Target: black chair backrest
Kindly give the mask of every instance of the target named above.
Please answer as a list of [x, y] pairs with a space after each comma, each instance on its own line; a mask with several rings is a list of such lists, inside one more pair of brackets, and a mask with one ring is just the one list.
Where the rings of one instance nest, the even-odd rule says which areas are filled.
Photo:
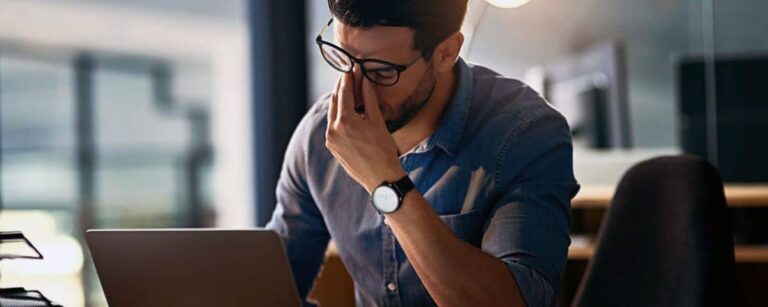
[[636, 164], [621, 179], [598, 236], [596, 249], [575, 297], [573, 306], [727, 306], [732, 304], [734, 286], [734, 254], [730, 213], [727, 208], [722, 181], [716, 169], [706, 161], [690, 156], [672, 156], [656, 158]]

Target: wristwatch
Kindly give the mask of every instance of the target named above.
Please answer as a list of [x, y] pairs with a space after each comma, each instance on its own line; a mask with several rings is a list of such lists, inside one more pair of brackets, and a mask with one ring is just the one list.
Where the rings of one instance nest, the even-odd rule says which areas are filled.
[[380, 213], [387, 214], [397, 211], [401, 205], [404, 197], [408, 192], [414, 188], [414, 184], [407, 174], [403, 178], [391, 183], [385, 181], [376, 188], [371, 195], [371, 199], [374, 206]]

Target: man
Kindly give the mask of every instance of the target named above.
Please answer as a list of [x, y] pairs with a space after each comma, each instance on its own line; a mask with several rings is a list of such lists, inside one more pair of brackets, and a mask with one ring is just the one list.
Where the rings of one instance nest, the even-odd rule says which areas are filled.
[[[569, 130], [564, 118], [531, 89], [517, 80], [504, 78], [484, 67], [467, 65], [458, 55], [464, 39], [459, 32], [468, 0], [398, 0], [384, 1], [328, 0], [334, 18], [318, 36], [316, 45], [329, 65], [342, 73], [332, 93], [320, 99], [303, 118], [289, 144], [277, 190], [278, 204], [268, 228], [276, 230], [284, 240], [301, 297], [305, 299], [322, 262], [329, 239], [336, 241], [340, 256], [355, 282], [357, 304], [365, 306], [555, 306], [569, 243], [570, 199], [579, 190], [572, 173], [572, 149]], [[332, 27], [336, 41], [327, 38]]]

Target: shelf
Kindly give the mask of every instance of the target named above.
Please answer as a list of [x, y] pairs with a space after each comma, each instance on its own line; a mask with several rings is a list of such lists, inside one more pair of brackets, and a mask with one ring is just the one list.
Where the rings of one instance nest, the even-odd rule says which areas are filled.
[[[735, 261], [738, 263], [755, 263], [764, 264], [768, 263], [768, 245], [735, 245]], [[594, 246], [572, 246], [569, 249], [568, 258], [569, 260], [580, 261], [578, 260], [585, 261], [591, 259], [594, 253]]]
[[736, 262], [741, 263], [768, 263], [768, 246], [754, 245], [743, 245], [739, 246], [737, 245], [735, 250], [735, 254]]
[[[764, 207], [768, 208], [768, 184], [727, 184], [725, 187], [725, 194], [728, 202], [728, 206], [732, 208], [753, 208]], [[610, 205], [611, 199], [614, 193], [615, 187], [611, 186], [596, 186], [584, 185], [581, 189], [577, 196], [572, 200], [572, 208], [580, 209], [599, 208], [606, 208]]]
[[594, 253], [594, 246], [570, 246], [568, 253], [568, 260], [590, 260]]

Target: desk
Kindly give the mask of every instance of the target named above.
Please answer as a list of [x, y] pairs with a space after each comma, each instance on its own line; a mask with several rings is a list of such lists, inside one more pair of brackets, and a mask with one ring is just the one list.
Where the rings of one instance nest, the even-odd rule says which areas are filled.
[[322, 306], [355, 306], [354, 283], [341, 260], [335, 242], [331, 241], [326, 252], [324, 263], [318, 275], [313, 288], [309, 296], [312, 300], [316, 300]]
[[[727, 184], [724, 191], [729, 208], [768, 208], [768, 184]], [[585, 185], [581, 189], [577, 196], [572, 201], [572, 209], [604, 209], [609, 207], [615, 190], [615, 186], [601, 185]], [[759, 263], [763, 264], [768, 263], [768, 246], [762, 245], [743, 245], [737, 244], [735, 247], [735, 260], [739, 263]], [[572, 245], [569, 249], [568, 260], [589, 260], [594, 253], [594, 246], [590, 245]]]
[[[768, 246], [754, 245], [735, 245], [735, 261], [738, 263], [744, 263], [763, 264], [768, 263]], [[594, 246], [570, 246], [568, 254], [568, 260], [575, 261], [588, 261], [594, 254], [595, 250]]]
[[[727, 184], [725, 187], [725, 194], [729, 207], [734, 208], [768, 207], [768, 184]], [[577, 196], [572, 200], [572, 208], [576, 209], [583, 208], [606, 208], [609, 206], [615, 190], [615, 186], [599, 185], [595, 186], [591, 185], [584, 185], [581, 189]]]

